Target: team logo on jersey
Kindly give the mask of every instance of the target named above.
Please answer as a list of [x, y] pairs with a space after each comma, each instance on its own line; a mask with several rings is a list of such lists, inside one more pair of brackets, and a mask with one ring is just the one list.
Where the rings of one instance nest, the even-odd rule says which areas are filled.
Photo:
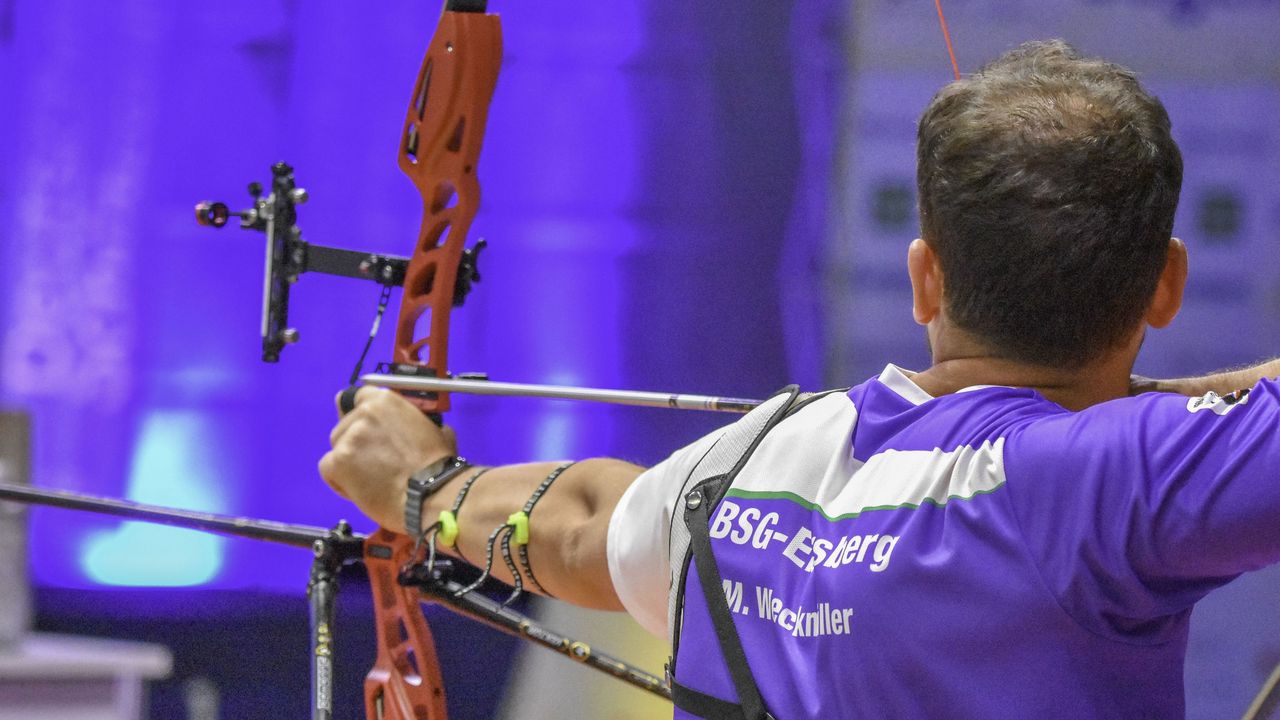
[[1236, 406], [1246, 404], [1251, 390], [1246, 388], [1220, 396], [1216, 393], [1211, 391], [1200, 397], [1189, 399], [1187, 409], [1192, 413], [1204, 410], [1210, 410], [1219, 415], [1224, 415]]

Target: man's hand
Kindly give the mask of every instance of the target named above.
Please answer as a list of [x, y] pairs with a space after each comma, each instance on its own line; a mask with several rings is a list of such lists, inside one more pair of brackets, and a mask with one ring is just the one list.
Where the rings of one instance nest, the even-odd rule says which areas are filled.
[[356, 392], [354, 409], [339, 421], [329, 436], [332, 448], [319, 462], [319, 471], [324, 480], [339, 494], [355, 503], [361, 511], [384, 527], [399, 532], [403, 531], [404, 504], [408, 478], [414, 472], [442, 458], [456, 454], [456, 442], [450, 429], [438, 427], [413, 405], [396, 393], [367, 385]]
[[1223, 395], [1252, 387], [1263, 379], [1272, 379], [1280, 377], [1280, 359], [1272, 359], [1251, 366], [1221, 371], [1204, 376], [1172, 379], [1152, 379], [1132, 374], [1130, 380], [1130, 395], [1135, 395], [1145, 392], [1164, 392], [1196, 397], [1212, 392]]
[[[339, 494], [351, 500], [365, 514], [389, 531], [402, 532], [408, 478], [411, 474], [440, 459], [457, 454], [452, 430], [437, 427], [411, 403], [393, 392], [366, 385], [355, 394], [354, 409], [339, 421], [330, 436], [332, 448], [319, 462], [320, 475]], [[529, 519], [528, 559], [541, 588], [566, 601], [586, 607], [611, 610], [624, 609], [614, 590], [607, 563], [607, 539], [610, 520], [621, 496], [644, 469], [626, 462], [601, 458], [582, 461], [565, 470], [543, 496]], [[482, 563], [489, 551], [488, 538], [494, 529], [507, 523], [512, 513], [519, 511], [559, 463], [545, 462], [492, 468], [470, 493], [457, 515], [458, 535], [455, 547], [440, 549]], [[425, 499], [421, 515], [432, 520], [449, 507], [456, 494], [437, 493]], [[492, 575], [503, 583], [515, 581], [505, 563], [495, 562]]]

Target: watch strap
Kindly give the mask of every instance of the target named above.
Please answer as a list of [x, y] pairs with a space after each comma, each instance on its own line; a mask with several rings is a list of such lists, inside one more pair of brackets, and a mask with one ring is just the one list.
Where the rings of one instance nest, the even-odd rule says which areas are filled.
[[422, 508], [424, 501], [455, 476], [471, 465], [463, 458], [454, 456], [450, 456], [435, 462], [412, 474], [409, 479], [407, 486], [404, 514], [406, 532], [413, 538], [419, 538], [423, 532], [422, 521]]

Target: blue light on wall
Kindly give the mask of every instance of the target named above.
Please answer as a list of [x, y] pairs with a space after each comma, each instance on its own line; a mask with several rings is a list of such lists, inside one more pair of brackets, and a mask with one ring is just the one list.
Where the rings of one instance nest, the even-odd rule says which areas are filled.
[[[177, 508], [221, 512], [226, 510], [223, 496], [215, 490], [217, 478], [225, 474], [215, 451], [220, 439], [206, 416], [198, 411], [155, 411], [144, 421], [134, 454], [126, 496], [134, 501]], [[225, 539], [207, 533], [140, 522], [125, 522], [118, 529], [97, 531], [86, 536], [80, 551], [80, 564], [87, 577], [100, 584], [124, 586], [198, 586], [214, 579], [223, 566]]]

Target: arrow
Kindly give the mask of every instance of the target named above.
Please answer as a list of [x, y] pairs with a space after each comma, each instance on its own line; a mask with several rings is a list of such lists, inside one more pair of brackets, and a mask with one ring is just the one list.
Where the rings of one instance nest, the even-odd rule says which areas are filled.
[[636, 406], [725, 412], [744, 414], [760, 404], [761, 400], [726, 397], [639, 391], [585, 388], [580, 387], [500, 382], [478, 379], [447, 378], [371, 373], [360, 377], [364, 384], [400, 391], [417, 392], [445, 392], [482, 395], [553, 398]]

